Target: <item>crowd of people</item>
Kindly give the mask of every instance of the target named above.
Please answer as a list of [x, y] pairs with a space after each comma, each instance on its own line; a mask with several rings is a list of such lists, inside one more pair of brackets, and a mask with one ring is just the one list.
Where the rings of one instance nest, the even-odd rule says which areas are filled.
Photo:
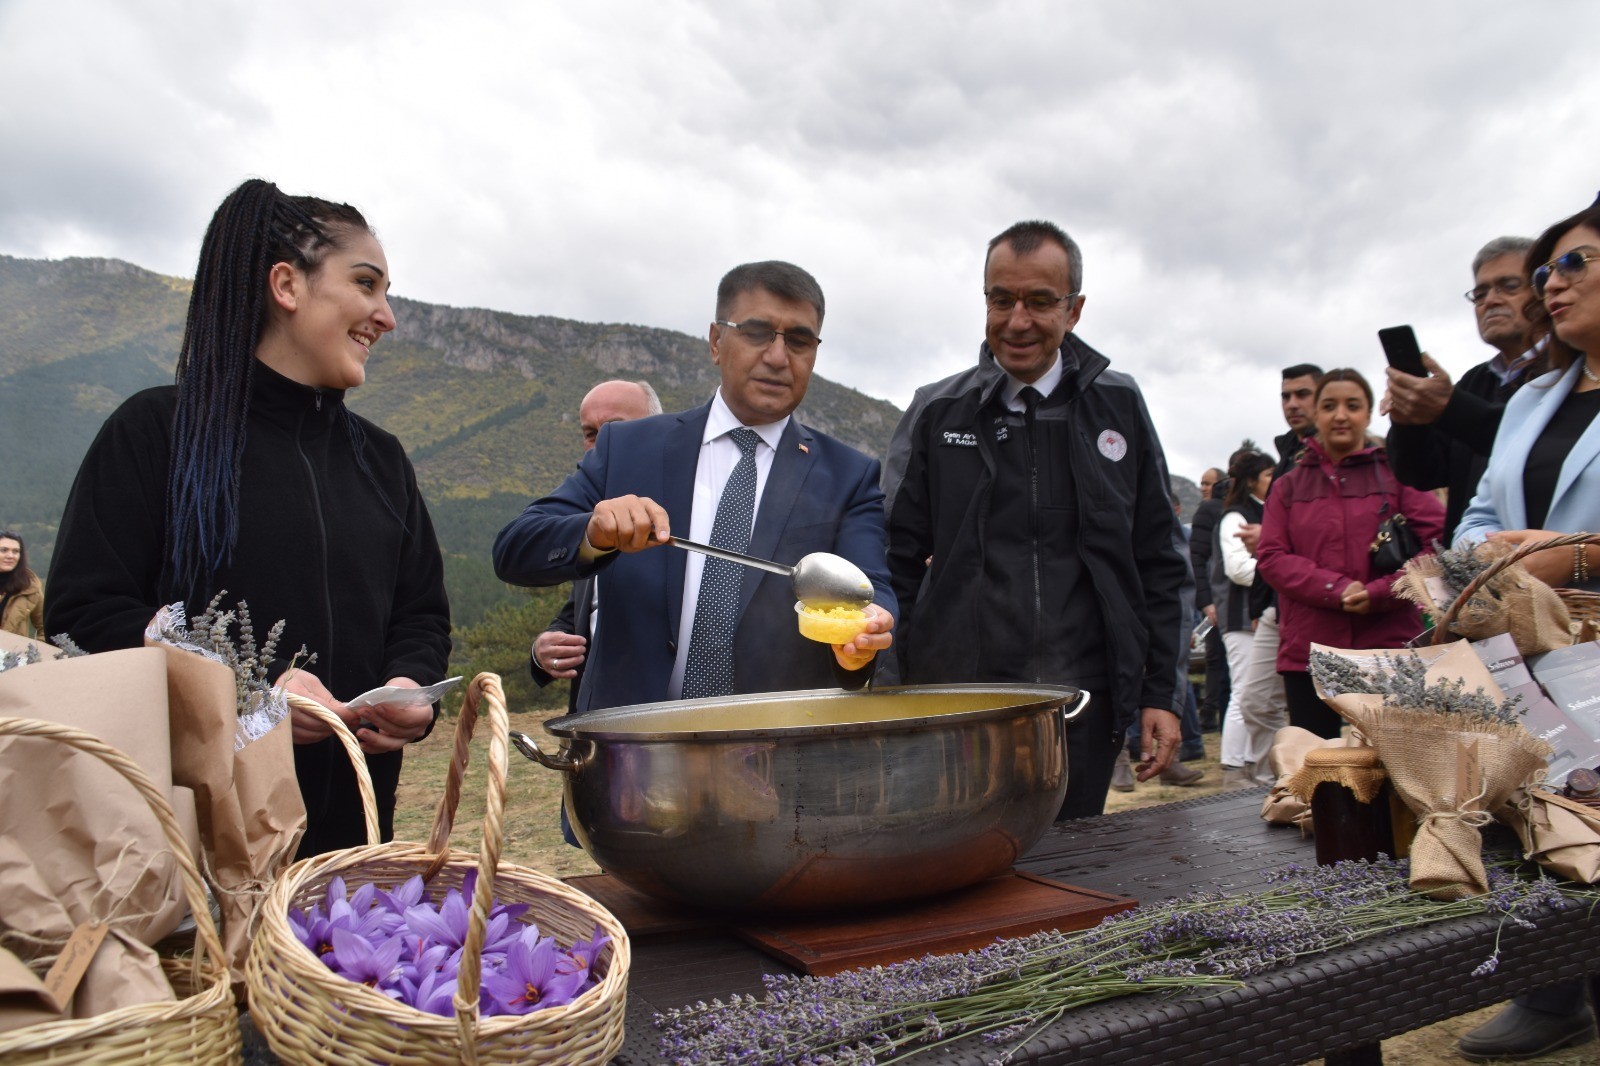
[[[492, 549], [497, 575], [517, 585], [573, 584], [569, 604], [529, 648], [534, 678], [571, 682], [570, 711], [744, 693], [879, 683], [1016, 682], [1075, 686], [1096, 696], [1069, 728], [1065, 820], [1102, 813], [1109, 789], [1155, 778], [1193, 784], [1202, 723], [1218, 729], [1227, 784], [1268, 780], [1272, 737], [1287, 722], [1331, 738], [1342, 723], [1317, 697], [1306, 671], [1309, 646], [1399, 647], [1422, 628], [1417, 609], [1392, 593], [1397, 564], [1374, 547], [1401, 522], [1421, 545], [1534, 540], [1600, 526], [1600, 310], [1600, 201], [1533, 239], [1497, 238], [1477, 255], [1468, 297], [1493, 357], [1456, 381], [1431, 357], [1420, 376], [1389, 368], [1380, 396], [1357, 368], [1285, 367], [1276, 454], [1245, 446], [1201, 477], [1203, 500], [1188, 528], [1181, 522], [1159, 438], [1132, 374], [1078, 336], [1086, 304], [1082, 250], [1059, 226], [1038, 221], [1013, 224], [982, 250], [983, 334], [971, 367], [917, 389], [881, 463], [796, 418], [821, 349], [826, 300], [815, 277], [786, 261], [744, 263], [721, 278], [707, 344], [720, 384], [698, 407], [667, 414], [646, 382], [604, 381], [579, 407], [585, 453], [575, 472], [505, 524]], [[223, 201], [204, 237], [174, 385], [137, 393], [108, 418], [75, 479], [55, 542], [45, 606], [20, 536], [0, 531], [0, 617], [11, 632], [65, 634], [90, 651], [136, 646], [157, 607], [181, 600], [192, 615], [224, 588], [261, 618], [287, 620], [282, 646], [316, 654], [286, 684], [336, 711], [362, 738], [389, 839], [402, 749], [431, 730], [436, 710], [397, 703], [352, 712], [343, 701], [379, 684], [414, 688], [445, 675], [451, 635], [440, 548], [401, 442], [345, 406], [346, 392], [364, 383], [369, 349], [395, 327], [385, 252], [356, 209], [248, 181]], [[787, 579], [666, 547], [675, 535], [779, 561], [829, 551], [857, 565], [874, 588], [862, 634], [843, 645], [819, 646], [798, 636]], [[301, 854], [357, 845], [364, 837], [352, 773], [322, 723], [295, 713], [296, 768], [310, 823]], [[1593, 1035], [1581, 986], [1525, 998], [1462, 1042], [1467, 1057], [1520, 1056]], [[1586, 547], [1533, 554], [1528, 568], [1551, 584], [1594, 586]], [[1189, 640], [1198, 618], [1211, 623], [1203, 698], [1188, 684]], [[1388, 410], [1388, 441], [1370, 432], [1373, 415]]]

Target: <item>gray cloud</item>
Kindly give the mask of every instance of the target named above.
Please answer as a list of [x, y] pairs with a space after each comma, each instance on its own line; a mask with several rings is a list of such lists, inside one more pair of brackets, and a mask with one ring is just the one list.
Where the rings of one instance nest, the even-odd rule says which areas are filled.
[[166, 272], [188, 274], [206, 220], [225, 190], [250, 175], [359, 204], [380, 230], [401, 293], [448, 303], [705, 331], [715, 280], [734, 262], [780, 256], [808, 266], [831, 299], [820, 373], [903, 404], [915, 386], [969, 364], [981, 335], [981, 260], [986, 239], [1017, 218], [1051, 217], [1081, 240], [1087, 261], [1083, 336], [1140, 378], [1176, 469], [1194, 476], [1249, 434], [1262, 441], [1278, 429], [1275, 370], [1301, 359], [1380, 371], [1375, 329], [1404, 320], [1457, 373], [1486, 356], [1461, 297], [1475, 248], [1499, 232], [1532, 232], [1585, 204], [1600, 182], [1580, 51], [1555, 44], [1600, 28], [1600, 11], [1578, 0], [1546, 2], [1533, 14], [1476, 0], [1312, 5], [1009, 2], [738, 5], [636, 0], [583, 9], [501, 2], [448, 10], [414, 1], [318, 6], [9, 0], [0, 18], [0, 252], [25, 256], [114, 255]]

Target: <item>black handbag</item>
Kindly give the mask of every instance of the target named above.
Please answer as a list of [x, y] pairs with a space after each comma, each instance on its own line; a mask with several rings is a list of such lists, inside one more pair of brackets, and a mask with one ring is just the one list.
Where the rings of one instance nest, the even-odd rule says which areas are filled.
[[1403, 514], [1396, 513], [1383, 519], [1370, 546], [1371, 565], [1374, 576], [1396, 572], [1410, 559], [1420, 553], [1422, 547], [1418, 537]]

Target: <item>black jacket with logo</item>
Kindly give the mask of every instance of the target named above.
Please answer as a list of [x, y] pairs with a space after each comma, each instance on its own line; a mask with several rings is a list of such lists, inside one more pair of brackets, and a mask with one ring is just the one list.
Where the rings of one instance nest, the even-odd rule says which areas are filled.
[[[1106, 358], [1069, 333], [1062, 347], [1063, 381], [1038, 407], [1037, 420], [1051, 453], [1038, 455], [1038, 487], [1033, 501], [993, 498], [996, 484], [1017, 482], [997, 465], [1029, 455], [1016, 441], [1023, 423], [1000, 399], [1006, 377], [985, 343], [973, 368], [919, 389], [896, 430], [885, 467], [891, 580], [902, 609], [895, 642], [903, 682], [1061, 681], [1058, 640], [1040, 641], [1040, 635], [1091, 625], [1108, 676], [1105, 685], [1120, 728], [1132, 722], [1140, 707], [1158, 707], [1182, 714], [1186, 598], [1193, 594], [1180, 526], [1173, 511], [1164, 456], [1138, 387], [1130, 376], [1110, 369]], [[1009, 613], [985, 609], [997, 571], [1015, 571], [1019, 589], [1047, 588], [1063, 565], [1082, 594], [1072, 603], [1024, 596]], [[1000, 515], [1029, 515], [1032, 549], [991, 530], [988, 523]], [[996, 653], [1014, 665], [1014, 642], [1029, 650], [1029, 676], [996, 676]]]

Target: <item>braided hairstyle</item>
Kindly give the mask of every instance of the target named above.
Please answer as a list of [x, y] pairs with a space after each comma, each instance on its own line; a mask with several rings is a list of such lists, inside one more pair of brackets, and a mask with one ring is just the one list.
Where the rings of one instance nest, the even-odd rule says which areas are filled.
[[[178, 396], [167, 490], [167, 541], [165, 595], [184, 597], [229, 560], [238, 534], [239, 481], [256, 348], [268, 319], [268, 273], [276, 263], [287, 262], [313, 276], [328, 250], [339, 247], [353, 231], [371, 232], [366, 220], [355, 208], [310, 197], [286, 196], [272, 183], [253, 178], [232, 191], [215, 212], [202, 243], [176, 370]], [[362, 433], [347, 409], [343, 416], [362, 470], [372, 479], [362, 452]]]

